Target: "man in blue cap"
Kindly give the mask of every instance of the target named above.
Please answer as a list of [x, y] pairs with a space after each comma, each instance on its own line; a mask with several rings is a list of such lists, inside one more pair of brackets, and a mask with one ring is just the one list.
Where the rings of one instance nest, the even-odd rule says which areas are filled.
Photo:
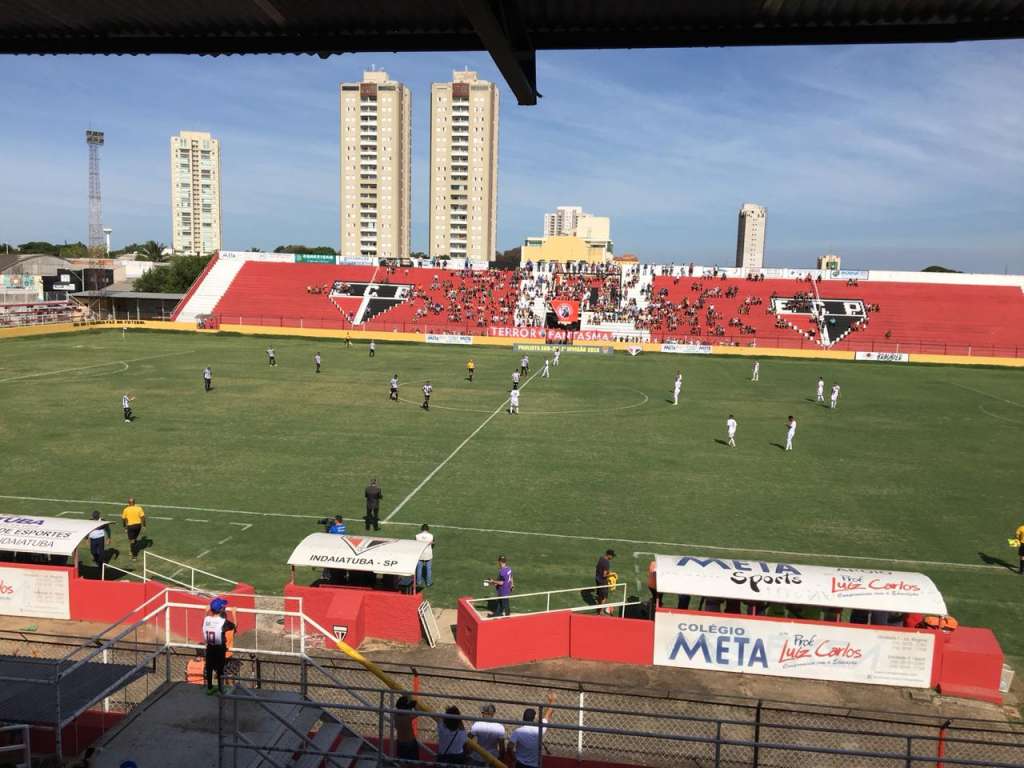
[[[226, 618], [227, 599], [216, 597], [211, 601], [209, 611], [203, 621], [203, 637], [205, 644], [205, 654], [204, 677], [208, 695], [212, 695], [218, 691], [224, 693], [223, 677], [228, 646], [227, 641], [227, 633], [235, 631], [236, 625]], [[216, 674], [218, 687], [214, 690], [213, 683], [214, 672]]]

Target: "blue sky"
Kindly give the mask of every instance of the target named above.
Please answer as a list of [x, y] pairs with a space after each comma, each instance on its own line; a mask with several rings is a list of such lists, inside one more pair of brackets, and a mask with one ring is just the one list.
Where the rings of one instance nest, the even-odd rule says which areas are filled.
[[835, 251], [849, 267], [918, 269], [935, 262], [970, 271], [1024, 271], [1024, 41], [950, 45], [542, 52], [537, 65], [541, 104], [519, 108], [486, 54], [383, 54], [331, 57], [0, 57], [0, 124], [4, 183], [0, 185], [0, 241], [86, 240], [87, 157], [83, 134], [88, 126], [107, 132], [102, 157], [104, 223], [113, 228], [114, 246], [142, 239], [170, 240], [168, 137], [182, 129], [208, 130], [221, 140], [224, 248], [243, 249], [297, 242], [338, 246], [338, 82], [358, 80], [374, 64], [411, 87], [413, 98], [413, 249], [425, 251], [429, 83], [450, 80], [452, 69], [467, 66], [501, 85], [498, 247], [507, 249], [540, 232], [543, 212], [570, 203], [611, 218], [617, 253], [634, 252], [644, 260], [729, 264], [734, 259], [737, 211], [743, 202], [759, 202], [768, 208], [766, 259], [771, 266], [809, 266], [820, 252]]

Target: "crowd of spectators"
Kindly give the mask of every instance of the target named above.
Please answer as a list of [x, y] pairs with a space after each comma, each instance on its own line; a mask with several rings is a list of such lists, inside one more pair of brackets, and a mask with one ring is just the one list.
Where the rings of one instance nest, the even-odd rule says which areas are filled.
[[86, 311], [84, 307], [72, 301], [57, 301], [21, 304], [0, 304], [0, 327], [7, 327], [65, 322], [72, 322], [81, 318]]

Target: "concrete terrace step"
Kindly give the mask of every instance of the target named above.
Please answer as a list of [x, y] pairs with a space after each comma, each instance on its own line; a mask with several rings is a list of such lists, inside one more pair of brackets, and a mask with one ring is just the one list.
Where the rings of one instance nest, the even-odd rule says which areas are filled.
[[[339, 722], [323, 722], [308, 748], [318, 751], [333, 752], [337, 755], [329, 764], [334, 768], [347, 768], [351, 763], [353, 758], [358, 752], [361, 741], [353, 736], [337, 744], [346, 730]], [[311, 754], [305, 754], [300, 757], [298, 761], [294, 763], [294, 768], [321, 768], [324, 764], [325, 758], [319, 755]], [[354, 750], [352, 745], [347, 742], [355, 741]]]
[[[308, 734], [313, 725], [320, 717], [323, 712], [318, 707], [294, 705], [288, 710], [277, 714], [289, 724], [282, 723], [275, 717], [274, 722], [277, 727], [272, 736], [264, 745], [276, 748], [269, 753], [277, 763], [290, 762], [293, 753], [307, 745], [306, 741], [294, 732]], [[249, 768], [273, 768], [274, 763], [257, 753], [253, 759], [245, 765]]]

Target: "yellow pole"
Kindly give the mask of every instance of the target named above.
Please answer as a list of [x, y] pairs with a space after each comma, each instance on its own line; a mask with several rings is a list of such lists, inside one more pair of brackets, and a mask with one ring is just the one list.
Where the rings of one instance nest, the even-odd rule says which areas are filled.
[[[392, 690], [405, 691], [404, 687], [400, 685], [375, 664], [364, 656], [357, 650], [341, 640], [335, 640], [337, 649], [360, 664]], [[469, 739], [466, 744], [483, 759], [485, 763], [493, 768], [507, 768], [507, 766], [484, 749], [473, 739]], [[435, 715], [436, 713], [420, 701], [415, 701], [417, 710], [429, 715]]]

